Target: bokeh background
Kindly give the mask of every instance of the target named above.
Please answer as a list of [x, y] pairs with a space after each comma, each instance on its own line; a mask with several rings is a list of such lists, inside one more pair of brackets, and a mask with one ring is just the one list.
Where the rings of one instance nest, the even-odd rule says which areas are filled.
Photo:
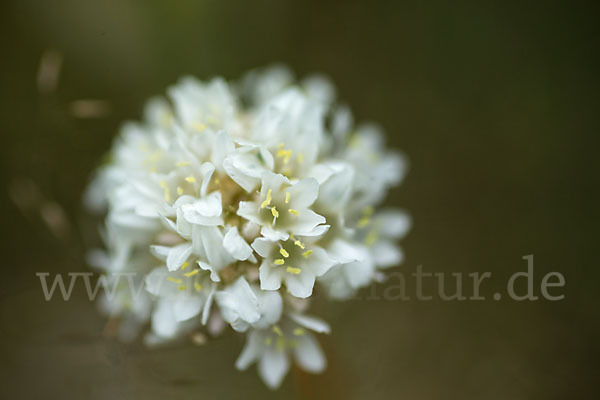
[[[2, 1], [0, 17], [1, 68], [1, 210], [2, 274], [0, 280], [0, 398], [45, 399], [186, 398], [473, 399], [541, 399], [592, 398], [600, 376], [598, 334], [598, 173], [599, 13], [593, 2], [417, 1], [151, 1], [17, 1]], [[409, 210], [415, 226], [403, 243], [407, 260], [398, 270], [409, 274], [418, 265], [431, 272], [492, 272], [494, 278], [482, 286], [485, 295], [504, 290], [509, 275], [526, 268], [522, 256], [534, 253], [536, 288], [545, 272], [560, 271], [566, 278], [563, 301], [516, 302], [508, 299], [473, 302], [356, 300], [345, 303], [317, 302], [316, 311], [332, 322], [333, 334], [322, 339], [330, 368], [320, 377], [292, 372], [277, 393], [267, 390], [253, 368], [240, 374], [232, 365], [243, 345], [240, 337], [231, 333], [204, 346], [180, 345], [148, 352], [140, 343], [125, 345], [103, 335], [104, 321], [79, 285], [70, 302], [44, 300], [36, 272], [86, 271], [85, 250], [96, 229], [81, 207], [81, 194], [123, 120], [139, 118], [145, 99], [162, 92], [182, 75], [239, 77], [244, 71], [276, 62], [288, 63], [299, 76], [320, 70], [334, 79], [340, 98], [351, 105], [358, 120], [376, 120], [386, 129], [389, 146], [405, 151], [412, 165], [404, 184], [391, 193], [388, 203]], [[37, 82], [42, 55], [62, 64], [57, 84]]]

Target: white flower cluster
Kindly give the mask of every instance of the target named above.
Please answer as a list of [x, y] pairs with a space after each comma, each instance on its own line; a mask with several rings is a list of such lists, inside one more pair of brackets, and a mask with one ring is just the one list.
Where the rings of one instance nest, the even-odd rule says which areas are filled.
[[106, 250], [92, 252], [90, 262], [110, 276], [116, 272], [135, 272], [134, 280], [145, 285], [141, 293], [132, 292], [126, 284], [118, 286], [113, 296], [105, 296], [101, 304], [103, 311], [120, 319], [119, 336], [131, 340], [148, 321], [151, 326], [144, 339], [149, 345], [192, 336], [201, 329], [214, 336], [229, 324], [235, 331], [247, 333], [246, 344], [235, 365], [242, 370], [257, 361], [259, 374], [269, 387], [278, 387], [289, 368], [292, 357], [304, 371], [321, 372], [327, 363], [313, 333], [330, 333], [328, 324], [304, 313], [315, 290], [337, 300], [352, 297], [356, 290], [384, 277], [382, 270], [400, 263], [403, 257], [395, 242], [407, 232], [410, 222], [406, 214], [396, 210], [377, 210], [390, 187], [399, 183], [406, 169], [403, 157], [385, 149], [382, 133], [373, 125], [354, 126], [349, 109], [334, 103], [334, 88], [324, 77], [314, 76], [295, 84], [291, 72], [282, 66], [252, 72], [238, 83], [230, 84], [219, 78], [206, 83], [187, 77], [168, 90], [168, 99], [152, 99], [146, 107], [144, 123], [126, 123], [113, 147], [110, 159], [98, 172], [86, 195], [89, 208], [108, 211], [103, 233]]

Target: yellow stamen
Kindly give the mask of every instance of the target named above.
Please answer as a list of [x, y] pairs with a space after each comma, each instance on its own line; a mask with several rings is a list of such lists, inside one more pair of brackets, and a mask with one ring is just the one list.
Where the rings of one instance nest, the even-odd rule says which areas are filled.
[[283, 333], [281, 329], [278, 325], [274, 325], [272, 328], [273, 332], [277, 334], [279, 336], [283, 336]]
[[182, 280], [177, 278], [171, 277], [169, 277], [166, 279], [172, 282], [177, 284], [181, 284], [182, 282]]
[[189, 183], [195, 183], [196, 181], [195, 177], [191, 176], [189, 176], [185, 178], [185, 182], [186, 181]]
[[313, 250], [308, 250], [302, 254], [305, 258], [308, 258], [313, 252]]
[[277, 340], [276, 344], [276, 348], [278, 351], [282, 351], [285, 350], [285, 346], [286, 342], [284, 338], [283, 337], [279, 337]]
[[178, 162], [174, 165], [177, 167], [183, 167], [191, 165], [189, 161], [180, 161], [182, 162]]
[[298, 163], [302, 163], [303, 161], [303, 154], [301, 153], [299, 153], [297, 157]]
[[289, 150], [281, 149], [277, 151], [277, 157], [279, 158], [283, 157], [284, 164], [286, 164], [288, 163], [290, 159], [292, 154], [292, 150]]
[[189, 272], [184, 274], [186, 277], [190, 277], [198, 274], [200, 270], [196, 269], [194, 270], [193, 270]]
[[164, 192], [164, 200], [167, 202], [171, 201], [170, 200], [170, 191], [166, 181], [164, 180], [163, 179], [160, 183], [161, 188], [163, 188]]
[[294, 244], [302, 249], [305, 249], [305, 247], [303, 243], [298, 240], [296, 240], [295, 239]]
[[189, 265], [189, 264], [187, 261], [183, 263], [181, 267], [182, 270], [185, 270]]
[[265, 344], [266, 346], [270, 346], [272, 343], [272, 339], [271, 337], [267, 337], [266, 339], [265, 337]]
[[186, 286], [184, 285], [179, 285], [177, 289], [181, 291], [185, 291], [186, 290]]
[[287, 267], [286, 270], [286, 272], [291, 273], [297, 275], [299, 275], [301, 273], [301, 269], [299, 268], [291, 267]]
[[363, 209], [363, 214], [366, 216], [371, 216], [374, 212], [374, 208], [372, 206], [368, 206]]
[[184, 191], [183, 192], [183, 187], [182, 189], [179, 185], [177, 188], [177, 191], [178, 195], [182, 195]]
[[285, 197], [285, 203], [288, 204], [290, 199], [290, 193], [288, 192], [286, 192]]
[[288, 209], [288, 212], [293, 215], [298, 216], [299, 214], [299, 212], [297, 210], [293, 209]]
[[272, 189], [269, 189], [267, 193], [266, 199], [262, 202], [261, 207], [261, 209], [263, 209], [270, 205], [272, 198]]
[[305, 334], [306, 333], [304, 329], [302, 328], [296, 328], [293, 330], [293, 334], [297, 336], [301, 336]]
[[284, 259], [276, 259], [275, 261], [274, 259], [274, 264], [277, 265], [282, 265], [286, 262], [285, 261]]
[[198, 122], [196, 122], [192, 124], [192, 128], [197, 131], [199, 132], [203, 132], [207, 127], [206, 125]]
[[199, 282], [195, 282], [194, 285], [195, 290], [197, 291], [201, 291], [203, 287]]
[[370, 218], [366, 216], [362, 218], [358, 221], [358, 226], [359, 228], [363, 228], [364, 227], [370, 223]]
[[277, 207], [272, 207], [271, 210], [272, 215], [276, 218], [280, 217], [279, 216], [279, 213], [276, 208]]
[[378, 236], [377, 232], [373, 230], [367, 235], [365, 239], [365, 243], [367, 246], [371, 246], [372, 245], [378, 240]]
[[280, 254], [285, 257], [287, 257], [285, 258], [289, 257], [289, 253], [283, 248], [280, 249]]

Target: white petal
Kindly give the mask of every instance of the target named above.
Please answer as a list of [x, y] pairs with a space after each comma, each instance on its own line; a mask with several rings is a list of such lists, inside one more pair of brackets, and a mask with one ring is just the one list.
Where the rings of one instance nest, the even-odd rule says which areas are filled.
[[372, 252], [371, 252], [374, 262], [378, 267], [382, 268], [386, 268], [396, 266], [402, 263], [404, 256], [402, 250], [398, 246], [391, 242], [386, 240], [378, 240], [371, 248]]
[[174, 318], [179, 322], [187, 320], [192, 318], [198, 315], [202, 309], [204, 301], [201, 297], [197, 296], [183, 296], [177, 299], [172, 303]]
[[275, 244], [275, 242], [266, 238], [259, 237], [254, 240], [251, 246], [261, 257], [265, 258], [269, 257], [270, 254], [272, 249]]
[[315, 281], [315, 277], [312, 271], [303, 270], [299, 275], [290, 274], [286, 274], [285, 279], [286, 286], [291, 294], [296, 297], [301, 298], [305, 298], [309, 297], [312, 293]]
[[201, 321], [202, 325], [206, 325], [207, 322], [210, 315], [211, 308], [214, 297], [214, 295], [216, 291], [216, 286], [213, 286], [204, 304]]
[[285, 176], [268, 171], [262, 174], [262, 179], [261, 196], [266, 196], [269, 188], [275, 193], [279, 192], [282, 185], [291, 183]]
[[411, 219], [409, 215], [402, 211], [396, 210], [385, 210], [377, 214], [376, 220], [381, 221], [380, 231], [379, 231], [382, 236], [398, 239], [404, 236], [410, 229], [411, 223]]
[[294, 357], [302, 369], [309, 372], [316, 373], [322, 372], [326, 366], [326, 359], [319, 344], [311, 334], [306, 334], [297, 338], [298, 346], [294, 348]]
[[329, 334], [331, 330], [329, 325], [324, 321], [318, 318], [297, 313], [289, 313], [288, 316], [295, 322], [303, 327], [311, 330], [318, 333], [324, 333]]
[[259, 311], [261, 315], [260, 319], [253, 324], [253, 327], [265, 329], [278, 322], [281, 317], [283, 306], [282, 297], [278, 291], [265, 291], [252, 287], [259, 303]]
[[263, 236], [268, 239], [273, 241], [286, 240], [287, 240], [289, 236], [290, 235], [286, 233], [281, 231], [272, 229], [270, 226], [263, 226], [260, 231]]
[[351, 242], [338, 238], [333, 240], [327, 249], [327, 253], [331, 259], [340, 264], [356, 261], [361, 261], [368, 257], [368, 250], [364, 246], [359, 243]]
[[245, 260], [249, 258], [252, 253], [252, 248], [248, 244], [241, 236], [238, 231], [237, 227], [231, 227], [225, 235], [223, 239], [223, 246], [229, 253], [233, 257], [238, 260]]
[[346, 277], [351, 287], [356, 288], [364, 287], [370, 283], [373, 279], [375, 268], [373, 261], [369, 258], [361, 262], [354, 262], [342, 265], [343, 270]]
[[215, 166], [212, 163], [206, 162], [202, 164], [200, 168], [200, 172], [202, 176], [202, 181], [201, 192], [202, 196], [206, 195], [207, 189], [210, 182], [210, 180], [215, 170]]
[[223, 236], [219, 228], [215, 227], [201, 227], [199, 226], [195, 228], [201, 231], [200, 235], [208, 262], [216, 271], [220, 270], [227, 265], [231, 263], [233, 259], [223, 247]]
[[244, 348], [235, 363], [236, 368], [239, 370], [244, 370], [262, 355], [264, 344], [262, 335], [255, 331], [253, 331], [248, 334], [246, 343]]
[[314, 246], [310, 248], [313, 252], [308, 258], [304, 259], [302, 264], [302, 268], [306, 269], [310, 269], [313, 274], [317, 277], [321, 276], [329, 270], [334, 263], [332, 259], [328, 255], [321, 247]]
[[258, 216], [258, 205], [254, 202], [249, 202], [241, 201], [238, 206], [237, 215], [241, 216], [247, 220], [255, 223], [261, 226], [261, 222]]
[[317, 197], [319, 190], [319, 185], [316, 179], [312, 178], [305, 178], [295, 184], [288, 189], [288, 191], [290, 194], [290, 201], [295, 209], [302, 209], [308, 207], [313, 204]]
[[220, 282], [221, 280], [218, 274], [218, 272], [215, 268], [208, 264], [204, 262], [198, 260], [198, 264], [202, 270], [209, 271], [210, 271], [210, 279], [214, 282]]
[[148, 292], [154, 295], [159, 295], [162, 293], [164, 293], [163, 288], [165, 284], [167, 274], [167, 270], [163, 267], [158, 267], [154, 269], [146, 275], [145, 280], [145, 287]]
[[325, 223], [326, 219], [322, 216], [309, 209], [305, 209], [300, 211], [300, 215], [296, 217], [296, 220], [291, 224], [289, 228], [294, 234], [301, 235], [306, 235], [312, 232], [317, 225]]
[[255, 323], [260, 317], [258, 310], [258, 300], [244, 277], [240, 277], [232, 284], [227, 287], [222, 291], [216, 293], [215, 298], [221, 308], [223, 317], [228, 323], [233, 323], [240, 319], [248, 323]]
[[259, 269], [260, 281], [260, 285], [262, 290], [277, 290], [281, 287], [282, 275], [281, 268], [275, 268], [270, 265], [268, 261], [264, 260], [262, 264]]
[[213, 163], [217, 169], [222, 169], [223, 161], [227, 155], [235, 150], [235, 146], [233, 141], [229, 135], [225, 131], [221, 131], [216, 135], [213, 147], [212, 158]]
[[171, 249], [172, 248], [167, 246], [151, 245], [150, 248], [151, 253], [156, 257], [164, 261], [167, 257]]
[[210, 226], [218, 225], [222, 225], [223, 221], [221, 217], [222, 211], [222, 205], [221, 192], [216, 191], [206, 196], [205, 196], [193, 203], [183, 205], [182, 208], [184, 217], [189, 223]]
[[167, 300], [159, 300], [154, 311], [152, 315], [152, 328], [155, 333], [160, 336], [165, 337], [170, 337], [174, 336], [177, 330], [178, 325], [176, 321], [171, 307]]
[[185, 244], [178, 245], [174, 247], [169, 251], [166, 262], [169, 271], [174, 271], [180, 268], [187, 259], [191, 254], [192, 249], [192, 245], [189, 243], [183, 243]]
[[272, 389], [279, 387], [283, 378], [289, 370], [290, 363], [286, 352], [282, 351], [278, 351], [272, 348], [268, 348], [259, 361], [258, 370], [261, 377], [266, 384]]

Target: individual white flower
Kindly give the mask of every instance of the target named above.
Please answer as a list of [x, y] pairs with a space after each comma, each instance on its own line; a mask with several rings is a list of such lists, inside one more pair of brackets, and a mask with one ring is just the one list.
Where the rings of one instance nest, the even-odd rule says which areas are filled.
[[322, 234], [326, 229], [326, 225], [320, 225], [326, 222], [325, 218], [317, 214], [309, 208], [317, 198], [318, 190], [318, 182], [313, 178], [305, 178], [293, 184], [283, 175], [267, 172], [262, 176], [262, 185], [259, 197], [256, 201], [240, 202], [237, 214], [244, 218], [261, 226], [261, 235], [274, 240], [285, 240], [292, 234], [307, 236], [314, 236]]
[[102, 311], [122, 321], [117, 333], [123, 340], [131, 340], [138, 331], [150, 326], [143, 339], [150, 346], [197, 336], [204, 330], [212, 337], [228, 327], [247, 336], [247, 344], [236, 364], [241, 370], [257, 360], [260, 377], [271, 387], [277, 387], [288, 370], [292, 358], [305, 370], [318, 373], [327, 365], [322, 351], [310, 331], [329, 332], [329, 327], [321, 321], [305, 315], [316, 286], [332, 298], [344, 299], [382, 276], [386, 270], [404, 259], [396, 241], [404, 236], [411, 223], [406, 215], [394, 210], [378, 210], [389, 188], [401, 181], [407, 167], [404, 157], [386, 149], [380, 129], [373, 125], [355, 126], [349, 107], [336, 103], [334, 86], [322, 75], [312, 75], [296, 84], [290, 70], [279, 66], [251, 73], [240, 83], [230, 84], [219, 78], [204, 82], [187, 76], [168, 90], [168, 99], [154, 98], [146, 104], [143, 123], [125, 123], [105, 164], [99, 169], [84, 198], [89, 208], [106, 214], [102, 235], [106, 249], [90, 253], [89, 261], [109, 277], [112, 272], [133, 272], [133, 281], [146, 283], [139, 299], [127, 290], [128, 285], [117, 285], [114, 295], [101, 297]]
[[216, 301], [219, 306], [224, 320], [230, 324], [234, 330], [244, 332], [251, 326], [261, 328], [276, 323], [280, 318], [282, 311], [282, 298], [278, 292], [265, 292], [249, 285], [244, 277], [240, 277], [232, 284], [228, 286], [222, 291], [216, 292]]
[[249, 333], [245, 347], [236, 362], [236, 367], [241, 370], [247, 369], [253, 362], [258, 362], [258, 371], [261, 377], [270, 388], [277, 388], [290, 367], [290, 355], [296, 361], [299, 367], [308, 372], [318, 373], [324, 370], [326, 366], [326, 360], [318, 343], [308, 330], [318, 333], [330, 333], [330, 328], [326, 323], [316, 318], [303, 315], [290, 314], [278, 325], [274, 325], [269, 328], [253, 330]]
[[290, 293], [296, 297], [305, 298], [312, 294], [315, 278], [323, 275], [331, 266], [333, 262], [322, 248], [311, 244], [300, 237], [291, 237], [284, 241], [275, 241], [265, 238], [257, 238], [251, 245], [263, 259], [259, 269], [260, 275], [260, 285], [262, 290], [279, 290], [283, 281]]

